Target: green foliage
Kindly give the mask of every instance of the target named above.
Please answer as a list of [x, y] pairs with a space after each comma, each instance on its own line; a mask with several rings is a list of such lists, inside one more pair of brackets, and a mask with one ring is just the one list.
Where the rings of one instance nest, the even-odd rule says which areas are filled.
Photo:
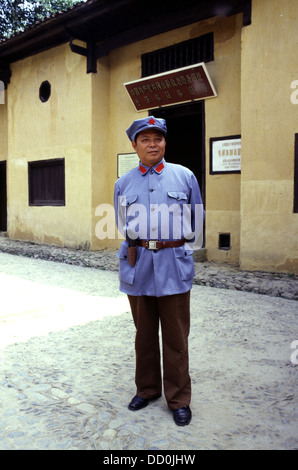
[[36, 22], [42, 20], [51, 15], [66, 10], [82, 0], [1, 0], [0, 11], [0, 41], [7, 38], [16, 33], [21, 32]]

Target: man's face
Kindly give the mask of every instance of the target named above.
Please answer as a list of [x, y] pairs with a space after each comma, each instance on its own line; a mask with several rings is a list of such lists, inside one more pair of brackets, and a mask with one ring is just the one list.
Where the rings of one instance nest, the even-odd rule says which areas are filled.
[[165, 149], [166, 143], [164, 135], [160, 132], [153, 129], [149, 129], [139, 133], [137, 137], [136, 142], [134, 140], [132, 143], [133, 149], [137, 152], [142, 164], [146, 166], [154, 166], [163, 159], [165, 153]]

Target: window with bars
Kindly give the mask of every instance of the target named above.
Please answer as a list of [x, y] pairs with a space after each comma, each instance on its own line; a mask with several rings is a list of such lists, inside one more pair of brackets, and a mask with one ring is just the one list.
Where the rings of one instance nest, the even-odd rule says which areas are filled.
[[28, 162], [29, 192], [29, 206], [65, 206], [65, 166], [64, 159], [52, 159], [50, 160]]
[[208, 62], [214, 60], [214, 46], [213, 33], [209, 33], [197, 38], [192, 39], [164, 48], [147, 53], [142, 55], [142, 78], [152, 75], [163, 73], [168, 71], [202, 62]]

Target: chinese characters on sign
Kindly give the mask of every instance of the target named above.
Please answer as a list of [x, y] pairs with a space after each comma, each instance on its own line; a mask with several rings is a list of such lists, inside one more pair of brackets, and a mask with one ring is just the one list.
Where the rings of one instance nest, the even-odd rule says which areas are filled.
[[139, 158], [137, 154], [138, 153], [129, 153], [127, 154], [118, 154], [118, 168], [117, 175], [118, 173], [118, 178], [120, 177], [128, 171], [138, 166], [139, 164]]
[[210, 174], [223, 173], [241, 173], [241, 135], [228, 137], [214, 138], [210, 138]]
[[124, 85], [137, 111], [141, 111], [175, 104], [195, 100], [209, 98], [217, 96], [215, 89], [211, 81], [204, 63], [193, 65], [194, 66], [185, 67], [169, 72], [152, 76], [132, 82], [126, 83]]

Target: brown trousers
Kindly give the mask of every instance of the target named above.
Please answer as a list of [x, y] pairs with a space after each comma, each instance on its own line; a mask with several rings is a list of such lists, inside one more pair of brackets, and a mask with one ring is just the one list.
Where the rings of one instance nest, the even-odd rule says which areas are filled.
[[161, 323], [163, 360], [163, 376], [164, 392], [169, 408], [173, 410], [182, 407], [189, 405], [191, 396], [191, 380], [189, 374], [188, 341], [190, 326], [190, 292], [162, 297], [140, 296], [128, 296], [136, 329], [135, 345], [136, 355], [136, 371], [135, 378], [137, 389], [137, 395], [143, 398], [153, 398], [161, 394], [162, 385], [159, 338], [159, 322]]

